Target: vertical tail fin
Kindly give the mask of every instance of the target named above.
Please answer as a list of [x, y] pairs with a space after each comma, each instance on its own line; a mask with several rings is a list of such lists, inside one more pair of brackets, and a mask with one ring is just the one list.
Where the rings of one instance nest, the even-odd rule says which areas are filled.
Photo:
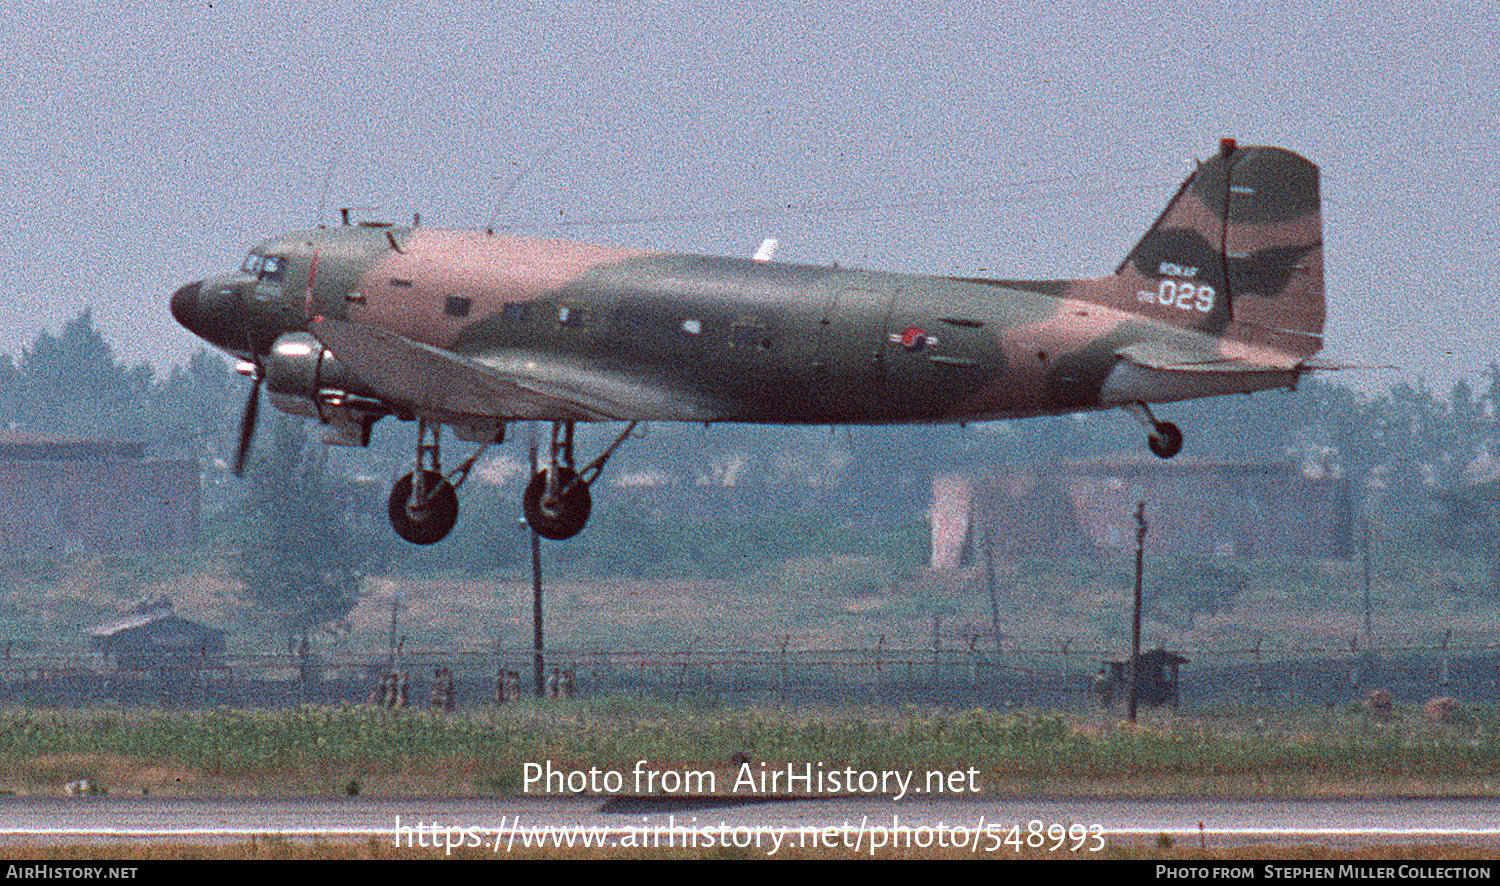
[[1300, 359], [1319, 351], [1324, 321], [1322, 230], [1318, 167], [1293, 152], [1273, 147], [1240, 147], [1226, 138], [1219, 153], [1200, 165], [1116, 271], [1115, 297], [1135, 311], [1169, 323], [1276, 349]]

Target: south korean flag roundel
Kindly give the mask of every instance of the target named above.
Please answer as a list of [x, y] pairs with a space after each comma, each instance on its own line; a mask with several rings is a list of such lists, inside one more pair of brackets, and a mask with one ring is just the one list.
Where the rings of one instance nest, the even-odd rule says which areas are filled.
[[900, 344], [903, 349], [909, 353], [918, 353], [937, 343], [937, 338], [928, 335], [920, 326], [910, 326], [899, 334], [893, 333], [889, 336], [892, 342]]

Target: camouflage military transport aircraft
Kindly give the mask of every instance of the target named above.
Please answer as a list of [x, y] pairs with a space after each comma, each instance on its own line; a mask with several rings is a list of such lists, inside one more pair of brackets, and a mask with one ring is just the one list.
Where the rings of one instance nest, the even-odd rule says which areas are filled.
[[[463, 440], [486, 445], [502, 440], [507, 422], [551, 422], [549, 457], [523, 495], [528, 523], [545, 538], [566, 539], [581, 531], [591, 511], [590, 485], [637, 421], [851, 424], [982, 421], [1121, 407], [1144, 424], [1152, 452], [1169, 459], [1183, 446], [1178, 427], [1155, 418], [1147, 404], [1295, 386], [1321, 345], [1324, 320], [1321, 216], [1318, 167], [1283, 148], [1238, 146], [1226, 138], [1216, 155], [1200, 164], [1114, 274], [1099, 279], [1034, 281], [901, 275], [745, 258], [666, 254], [501, 235], [360, 223], [276, 237], [256, 246], [236, 273], [187, 284], [170, 297], [173, 317], [199, 336], [241, 359], [240, 369], [255, 380], [242, 422], [235, 471], [240, 473], [252, 437], [262, 382], [278, 409], [323, 422], [326, 442], [367, 446], [373, 422], [388, 415], [417, 422], [414, 470], [397, 480], [388, 502], [391, 524], [408, 541], [427, 545], [443, 538], [457, 521], [457, 489], [483, 449], [445, 474], [438, 449], [443, 424]], [[573, 430], [579, 421], [630, 422], [614, 443], [581, 469], [574, 461]]]

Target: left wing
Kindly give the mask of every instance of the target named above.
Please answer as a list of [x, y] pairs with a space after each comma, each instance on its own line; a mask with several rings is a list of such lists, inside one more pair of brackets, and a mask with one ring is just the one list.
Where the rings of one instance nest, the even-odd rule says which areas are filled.
[[318, 316], [309, 323], [308, 330], [353, 374], [391, 404], [448, 421], [461, 421], [475, 417], [526, 420], [575, 421], [651, 420], [710, 421], [723, 418], [727, 412], [719, 405], [695, 399], [642, 379], [624, 377], [566, 363], [551, 356], [527, 355], [472, 357], [417, 342], [378, 327]]

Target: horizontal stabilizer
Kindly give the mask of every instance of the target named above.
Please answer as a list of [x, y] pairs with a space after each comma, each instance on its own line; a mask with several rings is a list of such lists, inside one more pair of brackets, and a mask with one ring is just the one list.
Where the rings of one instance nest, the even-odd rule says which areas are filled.
[[1154, 341], [1140, 343], [1123, 348], [1116, 352], [1119, 356], [1133, 364], [1147, 369], [1180, 372], [1223, 373], [1227, 372], [1248, 373], [1282, 373], [1310, 368], [1298, 361], [1274, 351], [1263, 351], [1252, 356], [1233, 356], [1224, 354], [1217, 349], [1194, 347], [1190, 344]]
[[1370, 370], [1398, 370], [1402, 367], [1391, 365], [1342, 363], [1329, 360], [1310, 359], [1302, 362], [1301, 367], [1306, 370], [1317, 371], [1347, 371]]
[[1146, 342], [1119, 349], [1116, 353], [1121, 359], [1104, 379], [1099, 400], [1106, 405], [1172, 401], [1295, 386], [1304, 371], [1296, 361], [1274, 352], [1253, 352], [1242, 355], [1225, 353], [1207, 343], [1181, 340], [1170, 342]]

